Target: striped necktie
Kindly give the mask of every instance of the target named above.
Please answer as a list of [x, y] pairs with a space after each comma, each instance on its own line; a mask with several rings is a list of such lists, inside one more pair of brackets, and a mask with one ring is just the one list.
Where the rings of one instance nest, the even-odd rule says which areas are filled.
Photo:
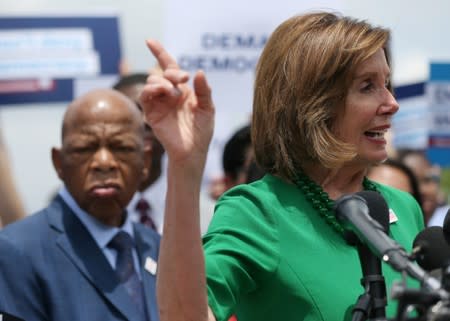
[[132, 251], [135, 246], [132, 237], [124, 231], [119, 231], [108, 244], [109, 247], [117, 251], [116, 267], [115, 271], [119, 280], [124, 286], [126, 290], [135, 304], [141, 317], [140, 320], [145, 321], [147, 320], [145, 311], [146, 309], [142, 283], [141, 282], [136, 272], [134, 265]]

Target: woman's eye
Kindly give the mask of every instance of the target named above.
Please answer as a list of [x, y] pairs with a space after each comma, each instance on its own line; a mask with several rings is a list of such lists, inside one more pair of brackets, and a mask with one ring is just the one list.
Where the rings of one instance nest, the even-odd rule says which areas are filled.
[[372, 82], [365, 82], [362, 87], [361, 90], [363, 92], [367, 92], [372, 90], [374, 86]]

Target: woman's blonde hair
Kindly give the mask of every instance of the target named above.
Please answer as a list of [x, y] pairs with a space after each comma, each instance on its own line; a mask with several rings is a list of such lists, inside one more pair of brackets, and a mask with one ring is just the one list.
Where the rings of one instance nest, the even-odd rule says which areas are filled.
[[355, 147], [339, 140], [331, 131], [335, 117], [344, 105], [347, 92], [356, 68], [362, 62], [370, 57], [380, 48], [384, 48], [389, 65], [388, 51], [389, 30], [372, 26], [365, 22], [327, 12], [320, 12], [292, 17], [283, 23], [273, 32], [264, 49], [257, 66], [254, 93], [252, 128], [252, 139], [256, 159], [259, 165], [268, 172], [292, 179], [305, 161], [317, 162], [328, 168], [336, 168], [356, 156]]

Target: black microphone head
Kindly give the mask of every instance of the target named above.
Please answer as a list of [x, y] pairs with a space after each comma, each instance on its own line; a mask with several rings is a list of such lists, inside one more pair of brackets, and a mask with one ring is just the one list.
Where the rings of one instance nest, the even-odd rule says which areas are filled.
[[448, 210], [443, 223], [443, 233], [444, 237], [448, 244], [450, 244], [450, 209]]
[[389, 232], [389, 209], [387, 204], [385, 200], [379, 192], [371, 191], [362, 191], [355, 194], [361, 196], [365, 200], [369, 210], [369, 215], [382, 226], [386, 234], [390, 233]]
[[413, 247], [418, 250], [418, 254], [416, 256], [416, 262], [425, 270], [430, 271], [444, 267], [450, 261], [450, 247], [444, 237], [443, 229], [438, 226], [432, 226], [421, 231], [416, 237], [413, 242]]
[[[360, 202], [364, 202], [368, 209], [368, 213], [372, 219], [378, 222], [387, 235], [389, 231], [389, 211], [388, 206], [386, 202], [380, 193], [373, 191], [363, 191], [353, 194], [345, 195], [336, 201], [336, 203], [334, 207], [336, 214], [339, 217], [341, 211], [349, 210], [350, 209], [345, 207], [349, 200]], [[357, 245], [360, 243], [358, 237], [354, 233], [349, 231], [345, 231], [344, 237], [347, 243], [351, 245]]]

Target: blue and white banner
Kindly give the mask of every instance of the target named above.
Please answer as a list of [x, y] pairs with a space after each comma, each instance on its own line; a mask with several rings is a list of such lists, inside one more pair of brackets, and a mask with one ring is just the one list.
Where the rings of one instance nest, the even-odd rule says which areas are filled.
[[64, 102], [70, 101], [79, 94], [80, 88], [87, 87], [85, 82], [102, 84], [104, 79], [116, 79], [118, 72], [121, 55], [119, 33], [118, 17], [111, 14], [86, 15], [54, 14], [48, 15], [0, 16], [0, 106], [5, 105], [31, 103]]
[[429, 145], [427, 153], [431, 161], [442, 166], [450, 166], [450, 63], [431, 63], [430, 68], [430, 80], [427, 87], [427, 95], [429, 103], [430, 114], [429, 135]]

